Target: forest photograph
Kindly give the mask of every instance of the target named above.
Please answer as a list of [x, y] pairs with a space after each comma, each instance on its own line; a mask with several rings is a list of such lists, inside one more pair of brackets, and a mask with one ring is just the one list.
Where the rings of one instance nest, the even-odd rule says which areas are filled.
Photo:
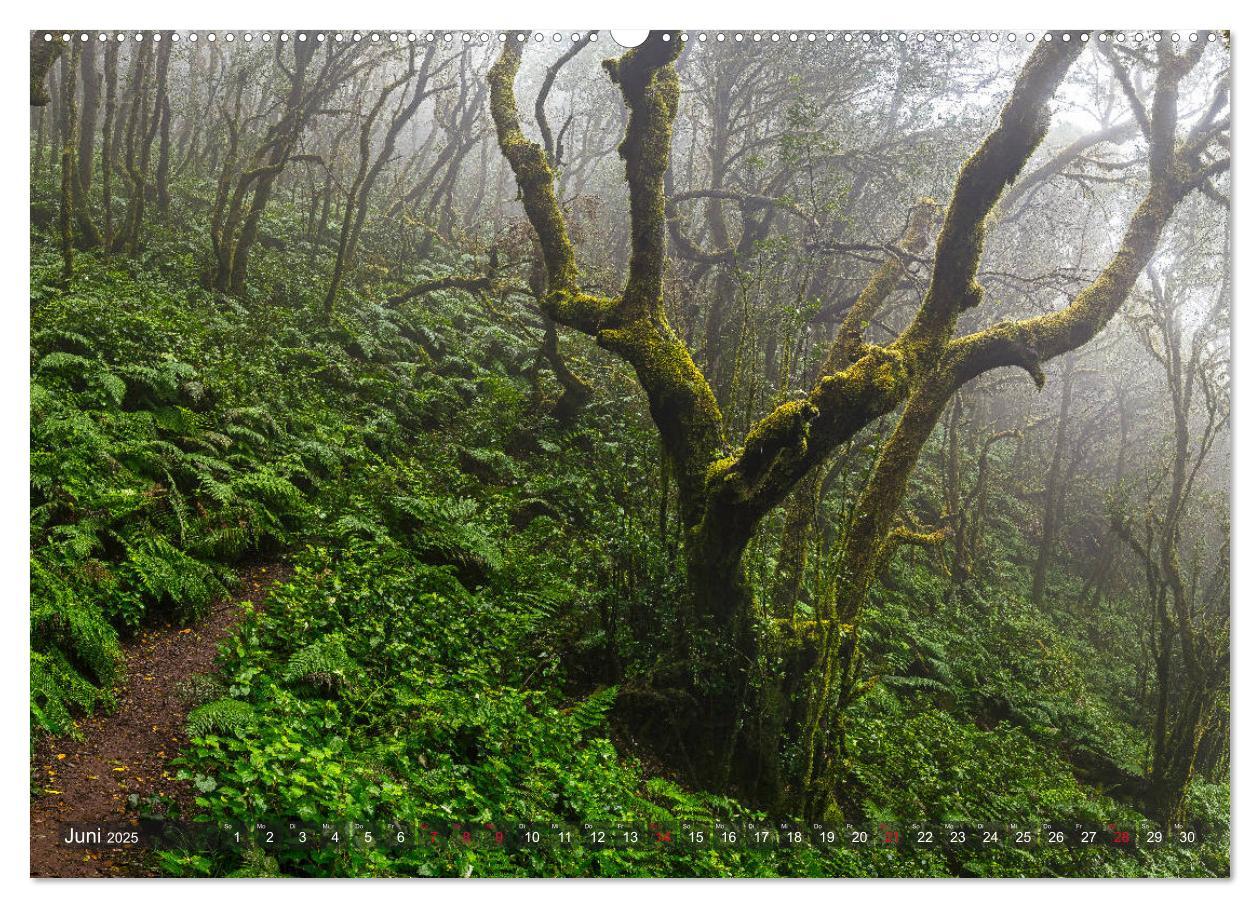
[[1231, 877], [1231, 34], [1226, 31], [649, 31], [633, 43], [608, 31], [57, 30], [29, 32], [29, 795], [31, 877], [927, 877]]

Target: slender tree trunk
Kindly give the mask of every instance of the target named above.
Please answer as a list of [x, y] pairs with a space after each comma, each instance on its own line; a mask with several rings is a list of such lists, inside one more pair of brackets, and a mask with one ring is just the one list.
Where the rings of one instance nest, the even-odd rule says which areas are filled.
[[169, 214], [170, 200], [169, 184], [171, 143], [170, 131], [171, 111], [168, 92], [163, 92], [159, 102], [160, 106], [159, 123], [159, 153], [155, 176], [157, 202], [159, 214], [164, 221]]
[[1073, 392], [1075, 361], [1073, 354], [1069, 353], [1064, 358], [1060, 407], [1056, 426], [1054, 448], [1044, 490], [1042, 534], [1033, 574], [1030, 598], [1033, 603], [1039, 605], [1043, 603], [1048, 570], [1053, 558], [1059, 527], [1059, 518], [1062, 512], [1061, 497], [1063, 493], [1062, 484], [1063, 460], [1068, 442], [1068, 431], [1073, 403]]
[[50, 67], [47, 77], [49, 100], [47, 104], [52, 126], [47, 158], [47, 170], [51, 173], [57, 172], [61, 157], [61, 136], [63, 117], [62, 109], [63, 93], [62, 84], [64, 80], [59, 74], [59, 67]]
[[114, 141], [117, 104], [117, 87], [118, 49], [117, 42], [111, 40], [106, 44], [104, 64], [105, 100], [105, 113], [102, 127], [101, 172], [103, 215], [104, 227], [102, 241], [103, 248], [107, 251], [113, 247], [113, 198], [112, 194], [115, 150]]
[[[430, 93], [426, 89], [429, 71], [434, 55], [434, 45], [430, 45], [418, 75], [414, 71], [414, 56], [406, 78], [385, 87], [361, 128], [359, 144], [359, 167], [348, 192], [333, 272], [324, 302], [325, 317], [331, 316], [345, 272], [354, 258], [365, 221], [371, 194], [383, 169], [392, 157], [398, 136]], [[375, 158], [371, 154], [371, 141], [376, 120], [394, 91], [401, 86], [406, 93], [405, 83], [414, 77], [415, 84], [410, 101], [400, 108], [391, 119]]]
[[79, 55], [79, 45], [75, 42], [70, 51], [62, 55], [61, 101], [60, 105], [61, 125], [61, 183], [60, 206], [60, 242], [63, 265], [62, 278], [67, 281], [72, 277], [74, 254], [74, 187], [76, 176], [74, 155], [75, 151], [75, 106], [76, 72]]
[[82, 53], [80, 62], [82, 87], [82, 107], [79, 134], [78, 161], [78, 186], [83, 198], [87, 197], [93, 182], [95, 156], [95, 147], [101, 78], [97, 70], [97, 54], [95, 41], [88, 41], [82, 45]]
[[[266, 140], [255, 155], [253, 166], [235, 177], [234, 189], [228, 185], [233, 175], [229, 170], [235, 166], [236, 135], [230, 145], [231, 152], [221, 176], [219, 194], [212, 220], [212, 242], [215, 253], [214, 269], [210, 282], [213, 289], [238, 297], [245, 296], [249, 257], [257, 240], [261, 218], [270, 200], [274, 185], [289, 159], [313, 111], [308, 93], [318, 89], [308, 85], [308, 71], [317, 47], [315, 42], [293, 42], [293, 69], [286, 72], [289, 84], [280, 120], [269, 130]], [[233, 131], [239, 129], [239, 120], [233, 123]], [[239, 113], [239, 85], [236, 105]], [[336, 53], [331, 47], [326, 53]]]
[[75, 218], [80, 248], [95, 248], [102, 245], [103, 237], [92, 216], [90, 205], [90, 188], [94, 166], [94, 148], [100, 77], [96, 71], [95, 60], [96, 42], [89, 41], [76, 46], [75, 53], [79, 54], [83, 102], [77, 139], [76, 168], [73, 186]]

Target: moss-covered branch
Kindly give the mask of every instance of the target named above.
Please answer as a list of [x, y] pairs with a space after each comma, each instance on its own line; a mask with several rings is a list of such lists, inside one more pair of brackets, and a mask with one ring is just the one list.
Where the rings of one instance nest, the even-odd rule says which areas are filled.
[[631, 255], [626, 287], [620, 298], [605, 298], [582, 292], [572, 243], [555, 191], [555, 175], [544, 148], [526, 137], [520, 125], [514, 88], [523, 43], [510, 36], [490, 73], [491, 110], [501, 151], [515, 174], [525, 211], [540, 243], [547, 279], [541, 308], [556, 322], [591, 334], [601, 346], [620, 355], [634, 368], [678, 481], [685, 522], [693, 525], [702, 515], [704, 479], [712, 462], [723, 453], [722, 418], [711, 388], [665, 317], [662, 294], [665, 253], [664, 175], [667, 167], [680, 86], [673, 64], [682, 47], [679, 33], [652, 32], [642, 45], [603, 65], [621, 91], [630, 115], [620, 152], [625, 164], [631, 211]]
[[53, 64], [61, 55], [66, 45], [60, 38], [60, 33], [52, 32], [54, 40], [44, 41], [44, 32], [36, 31], [31, 33], [30, 42], [30, 106], [46, 106], [51, 99], [46, 86], [48, 74]]
[[1041, 363], [1078, 347], [1097, 334], [1119, 308], [1154, 251], [1163, 228], [1187, 188], [1176, 175], [1181, 168], [1174, 148], [1177, 87], [1185, 71], [1185, 58], [1164, 58], [1157, 81], [1150, 128], [1151, 141], [1150, 188], [1132, 217], [1120, 247], [1100, 276], [1062, 311], [1013, 323], [1002, 323], [975, 334], [950, 341], [932, 370], [916, 378], [896, 429], [882, 447], [870, 479], [859, 498], [853, 524], [845, 542], [835, 612], [842, 620], [856, 621], [872, 583], [879, 553], [893, 531], [892, 523], [921, 450], [955, 391], [973, 377], [1004, 364], [1027, 369], [1040, 386], [1042, 380]]
[[[958, 313], [980, 302], [980, 289], [975, 279], [984, 240], [986, 218], [1045, 136], [1048, 125], [1047, 105], [1084, 42], [1048, 42], [1035, 49], [1020, 74], [996, 128], [962, 168], [936, 244], [936, 260], [928, 293], [912, 324], [889, 347], [862, 347], [853, 334], [895, 286], [900, 263], [886, 262], [867, 285], [865, 301], [860, 296], [827, 360], [836, 371], [826, 371], [805, 400], [786, 403], [752, 429], [740, 454], [724, 463], [716, 486], [725, 512], [751, 511], [753, 521], [779, 503], [796, 481], [869, 422], [896, 409], [932, 373], [952, 334]], [[931, 208], [921, 205], [902, 241], [917, 244], [930, 223]]]
[[618, 58], [604, 61], [604, 68], [619, 87], [631, 114], [619, 152], [625, 163], [627, 183], [630, 191], [630, 231], [631, 251], [629, 275], [622, 304], [632, 317], [655, 315], [663, 310], [661, 296], [665, 251], [665, 202], [664, 175], [669, 163], [673, 121], [677, 112], [680, 83], [673, 63], [683, 47], [678, 33], [654, 32], [640, 45]]
[[1193, 148], [1176, 141], [1178, 87], [1197, 55], [1161, 51], [1152, 107], [1148, 120], [1149, 150], [1149, 182], [1147, 191], [1131, 217], [1118, 249], [1100, 275], [1062, 310], [1012, 323], [1003, 323], [951, 341], [943, 359], [950, 383], [957, 387], [988, 370], [1015, 365], [1028, 371], [1040, 387], [1042, 380], [1040, 365], [1084, 344], [1100, 332], [1123, 304], [1156, 249], [1164, 227], [1185, 195], [1196, 187], [1200, 174], [1192, 169]]
[[[542, 248], [549, 294], [577, 294], [578, 274], [573, 249], [554, 189], [554, 175], [543, 148], [525, 136], [519, 120], [514, 84], [520, 66], [522, 45], [520, 32], [509, 35], [499, 58], [489, 71], [490, 107], [500, 150], [513, 170], [527, 216], [537, 235]], [[584, 307], [572, 307], [561, 321], [591, 333], [598, 329], [604, 311], [610, 308], [612, 301], [604, 300]]]
[[822, 365], [820, 374], [825, 376], [839, 371], [860, 357], [863, 347], [863, 335], [868, 324], [879, 308], [896, 289], [905, 271], [905, 260], [899, 252], [903, 251], [913, 256], [921, 255], [927, 245], [930, 230], [939, 217], [939, 209], [935, 201], [924, 197], [912, 209], [898, 249], [893, 251], [871, 277], [848, 311]]
[[1007, 187], [1013, 183], [1045, 136], [1051, 119], [1047, 106], [1068, 70], [1084, 48], [1084, 41], [1044, 41], [1033, 51], [1020, 74], [995, 128], [961, 168], [936, 246], [936, 259], [928, 292], [916, 317], [896, 344], [916, 361], [934, 358], [951, 335], [958, 314], [979, 304], [984, 291], [975, 280], [986, 235], [986, 220]]
[[449, 275], [439, 278], [428, 279], [417, 284], [405, 291], [387, 298], [390, 304], [396, 305], [430, 293], [447, 289], [456, 289], [478, 294], [491, 291], [494, 286], [494, 278], [492, 274], [482, 275]]

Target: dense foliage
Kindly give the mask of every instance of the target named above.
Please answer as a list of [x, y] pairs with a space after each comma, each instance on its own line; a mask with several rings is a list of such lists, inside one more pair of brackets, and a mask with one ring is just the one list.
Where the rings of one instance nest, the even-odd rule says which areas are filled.
[[[686, 637], [694, 616], [679, 489], [634, 369], [578, 333], [560, 335], [519, 288], [501, 287], [471, 224], [412, 247], [384, 212], [330, 306], [329, 283], [345, 256], [312, 226], [310, 200], [294, 189], [267, 205], [247, 284], [230, 293], [207, 278], [205, 221], [214, 183], [193, 166], [171, 184], [170, 207], [132, 252], [77, 248], [70, 273], [55, 214], [65, 195], [33, 146], [31, 264], [31, 716], [34, 736], [76, 735], [75, 716], [107, 709], [122, 671], [119, 642], [160, 617], [193, 621], [234, 588], [236, 570], [252, 560], [287, 561], [295, 570], [236, 629], [213, 676], [199, 679], [178, 769], [196, 790], [196, 820], [226, 822], [261, 816], [413, 827], [423, 823], [733, 822], [770, 816], [732, 790], [706, 790], [668, 713], [685, 694], [674, 682], [711, 664], [721, 641]], [[1001, 396], [998, 380], [969, 391], [930, 434], [905, 494], [905, 546], [881, 549], [861, 618], [845, 626], [859, 655], [845, 664], [853, 691], [836, 726], [839, 820], [852, 826], [1031, 822], [1151, 827], [1146, 781], [1152, 765], [1155, 533], [1146, 532], [1146, 566], [1116, 540], [1141, 553], [1142, 528], [1123, 516], [1157, 511], [1169, 448], [1159, 386], [1136, 382], [1139, 455], [1097, 439], [1112, 411], [1100, 406], [1080, 416], [1075, 436], [1059, 414], [1066, 369], [1045, 388]], [[952, 848], [595, 850], [502, 848], [165, 850], [152, 858], [160, 872], [187, 875], [1228, 876], [1229, 867], [1228, 688], [1223, 687], [1177, 822], [1204, 844], [1156, 849]], [[771, 512], [752, 535], [742, 562], [758, 633], [809, 640], [842, 585], [846, 537], [890, 426], [881, 417], [817, 468], [792, 583], [793, 497]], [[746, 325], [720, 396], [732, 415], [790, 396], [768, 379], [781, 354], [784, 386], [819, 367], [802, 338], [819, 301], [751, 315], [765, 285], [802, 265], [789, 241], [752, 243], [732, 297], [782, 345], [754, 364]], [[1185, 510], [1197, 584], [1210, 588], [1211, 553], [1228, 544], [1226, 463], [1204, 451], [1205, 490]], [[799, 99], [785, 116], [801, 127], [777, 154], [794, 163], [816, 151], [818, 112]], [[1124, 359], [1153, 329], [1144, 309], [1116, 330]], [[1111, 393], [1103, 360], [1079, 367], [1077, 395]], [[756, 669], [768, 677], [790, 676], [787, 655], [762, 650]], [[1060, 500], [1058, 539], [1043, 519]], [[786, 766], [806, 765], [805, 750], [783, 754]], [[598, 252], [585, 251], [585, 266], [602, 276]], [[167, 817], [174, 805], [152, 802], [142, 810]], [[571, 404], [577, 375], [590, 394]]]
[[[655, 533], [655, 450], [649, 431], [615, 445], [601, 439], [613, 412], [639, 408], [625, 382], [574, 428], [562, 429], [531, 405], [528, 348], [467, 297], [447, 293], [404, 311], [359, 302], [332, 331], [307, 318], [300, 296], [257, 308], [221, 305], [180, 270], [174, 237], [157, 264], [91, 263], [64, 292], [49, 287], [52, 254], [37, 241], [32, 293], [41, 295], [33, 346], [33, 638], [37, 671], [31, 711], [38, 728], [63, 734], [71, 709], [105, 706], [117, 671], [117, 641], [154, 609], [196, 612], [225, 587], [239, 558], [290, 551], [299, 569], [241, 628], [227, 654], [220, 685], [190, 717], [194, 746], [180, 761], [196, 784], [205, 816], [219, 820], [255, 815], [411, 823], [527, 817], [540, 821], [757, 817], [727, 799], [683, 790], [610, 741], [608, 658], [632, 665], [648, 657], [618, 625], [663, 617], [679, 594]], [[1140, 735], [1107, 700], [1107, 656], [1019, 597], [994, 590], [981, 618], [931, 604], [946, 593], [925, 564], [900, 567], [871, 620], [881, 679], [853, 720], [853, 818], [909, 822], [928, 817], [977, 823], [1014, 817], [1133, 820], [1131, 810], [1077, 781], [1058, 751], [1074, 744], [1101, 746], [1139, 766]], [[289, 852], [252, 870], [352, 874], [917, 874], [1198, 873], [1223, 868], [1227, 847], [1159, 855], [1153, 865], [1104, 851], [1082, 856], [1007, 850], [962, 865], [945, 853], [766, 856], [755, 852], [688, 852], [649, 856], [577, 850], [508, 855], [503, 849], [391, 858], [388, 852]], [[1227, 794], [1202, 785], [1197, 823], [1218, 842], [1228, 830]], [[234, 872], [226, 855], [166, 855], [168, 871]], [[413, 336], [444, 354], [436, 363]]]

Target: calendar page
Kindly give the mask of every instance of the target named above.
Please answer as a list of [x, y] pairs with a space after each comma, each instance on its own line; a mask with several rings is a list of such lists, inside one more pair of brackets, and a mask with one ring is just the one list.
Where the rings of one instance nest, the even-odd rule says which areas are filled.
[[820, 27], [743, 29], [35, 29], [29, 33], [29, 875], [54, 878], [1227, 877], [1231, 875], [1231, 33], [1223, 30], [848, 29]]

